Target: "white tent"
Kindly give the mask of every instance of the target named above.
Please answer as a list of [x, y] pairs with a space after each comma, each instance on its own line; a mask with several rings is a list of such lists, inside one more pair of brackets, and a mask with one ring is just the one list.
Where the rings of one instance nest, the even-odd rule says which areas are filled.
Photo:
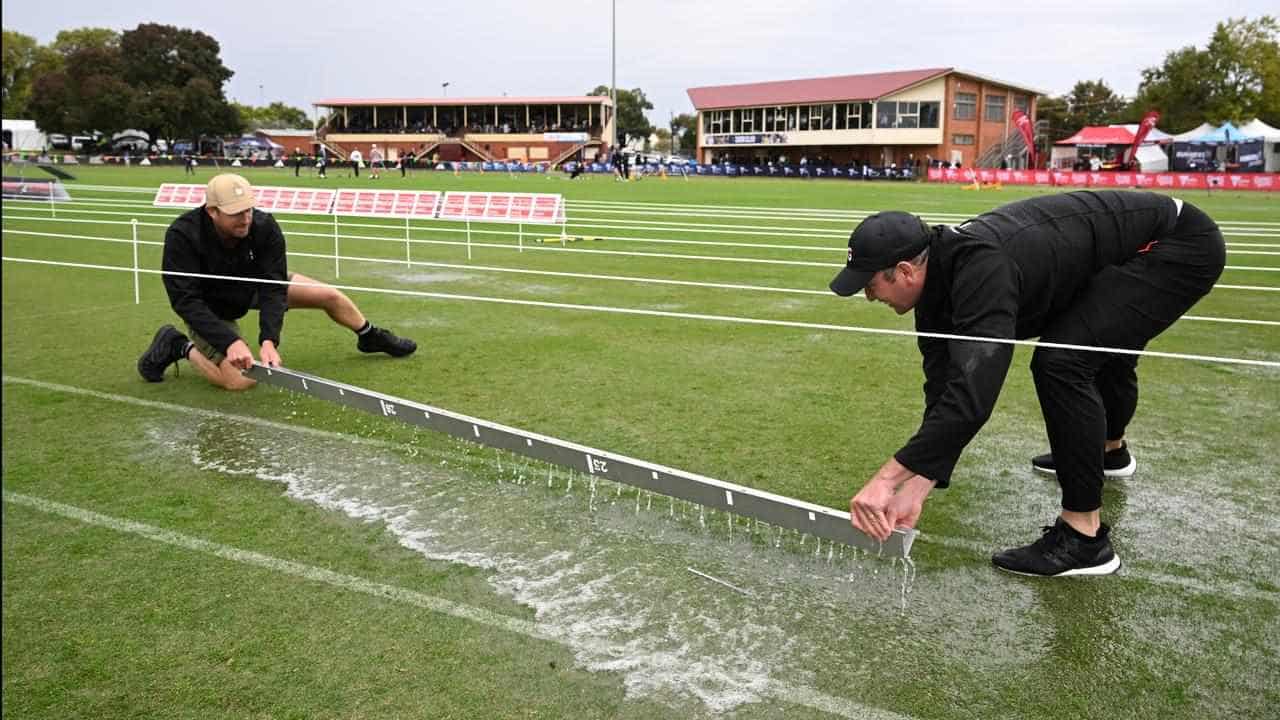
[[1265, 160], [1264, 171], [1269, 172], [1280, 172], [1280, 148], [1277, 148], [1277, 143], [1280, 143], [1280, 130], [1258, 119], [1255, 119], [1241, 126], [1240, 131], [1247, 137], [1262, 137], [1264, 144], [1264, 156]]
[[1168, 156], [1163, 148], [1154, 144], [1144, 144], [1139, 147], [1135, 158], [1140, 171], [1145, 173], [1154, 172], [1165, 172], [1169, 170], [1169, 161]]
[[1172, 136], [1173, 141], [1186, 142], [1212, 131], [1217, 127], [1206, 122], [1197, 127], [1186, 132], [1177, 134]]
[[45, 148], [47, 138], [37, 127], [34, 120], [8, 119], [3, 119], [3, 131], [6, 148], [15, 151], [39, 151]]

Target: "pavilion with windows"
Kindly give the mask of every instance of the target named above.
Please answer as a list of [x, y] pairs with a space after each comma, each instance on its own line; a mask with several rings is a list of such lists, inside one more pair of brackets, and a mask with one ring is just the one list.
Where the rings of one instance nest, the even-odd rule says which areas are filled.
[[330, 154], [344, 160], [355, 149], [367, 159], [374, 144], [378, 144], [388, 162], [408, 155], [421, 162], [487, 161], [545, 163], [553, 167], [570, 160], [590, 160], [606, 150], [613, 133], [614, 115], [611, 100], [606, 96], [571, 97], [376, 98], [370, 99], [338, 98], [321, 100], [314, 103], [321, 118], [316, 127], [315, 141]]
[[761, 165], [768, 163], [890, 166], [922, 168], [931, 162], [998, 167], [1003, 159], [1013, 166], [1025, 167], [1026, 147], [1010, 116], [1018, 108], [1034, 120], [1036, 99], [1043, 91], [952, 68], [926, 69], [693, 88], [687, 91], [698, 115], [697, 161]]

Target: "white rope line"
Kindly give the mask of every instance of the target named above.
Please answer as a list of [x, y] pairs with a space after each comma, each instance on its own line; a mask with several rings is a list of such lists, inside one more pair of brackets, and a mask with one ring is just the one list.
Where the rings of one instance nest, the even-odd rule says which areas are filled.
[[[842, 267], [840, 263], [700, 255], [681, 253], [665, 253], [579, 248], [535, 243], [521, 247], [510, 243], [487, 243], [398, 237], [339, 234], [340, 239], [451, 246], [468, 246], [481, 248], [529, 250], [672, 259], [698, 260], [716, 262], [833, 268]], [[1280, 272], [1280, 267], [1239, 266], [1227, 265], [1224, 270]], [[328, 233], [291, 232], [291, 236], [332, 239], [335, 235]], [[64, 220], [38, 217], [13, 219], [60, 222]], [[659, 240], [655, 242], [705, 244], [698, 241]], [[445, 228], [424, 228], [420, 225], [416, 229], [425, 229], [444, 232], [462, 232]], [[121, 221], [98, 221], [99, 224], [132, 225]], [[36, 234], [29, 231], [11, 230], [5, 227], [4, 232], [23, 234]], [[169, 227], [166, 225], [140, 222], [138, 226], [155, 227]], [[518, 234], [492, 230], [489, 234], [512, 235]], [[392, 229], [400, 229], [393, 226], [365, 226]], [[86, 220], [65, 220], [69, 222], [93, 223]], [[744, 247], [765, 247], [747, 243]], [[633, 238], [610, 238], [622, 240], [637, 240]], [[61, 235], [49, 233], [53, 238]], [[1232, 289], [1245, 289], [1241, 286]]]
[[[728, 289], [732, 289], [827, 296], [829, 291], [770, 286], [724, 283], [716, 283], [633, 276], [625, 276], [475, 265], [343, 255], [338, 255], [336, 259], [380, 264], [434, 267], [453, 269], [539, 275], [580, 279], [590, 279]], [[133, 239], [3, 229], [3, 233], [45, 237], [100, 241], [125, 244], [133, 244]], [[1183, 319], [1208, 320], [1226, 323], [1255, 324], [1266, 325], [1279, 323], [1273, 321], [1193, 316], [1183, 316]], [[374, 238], [363, 236], [339, 236], [346, 238], [355, 237], [380, 240], [391, 243], [434, 244], [462, 244], [452, 241], [437, 241], [417, 239], [405, 240], [401, 238]], [[332, 260], [335, 255], [291, 250], [286, 253], [290, 256]], [[1215, 285], [1214, 289], [1274, 290], [1280, 292], [1280, 288], [1225, 285]], [[138, 240], [138, 245], [163, 246], [163, 242]], [[298, 236], [332, 237], [327, 235], [303, 233], [293, 233]], [[508, 244], [494, 247], [509, 248]]]
[[[814, 214], [835, 219], [859, 219], [881, 210], [875, 209], [785, 208], [761, 206], [721, 205], [685, 203], [662, 203], [631, 201], [586, 200], [566, 199], [566, 206], [591, 206], [632, 208], [642, 210], [652, 215], [657, 208], [674, 208], [678, 210], [698, 210], [707, 209], [720, 212], [741, 213], [744, 217], [751, 212], [788, 213], [788, 219], [797, 215]], [[116, 191], [127, 193], [149, 193], [153, 195], [159, 188], [155, 186], [119, 186], [70, 183], [65, 186], [74, 189], [109, 192]], [[1244, 225], [1280, 228], [1280, 222], [1260, 221], [1233, 221], [1218, 221], [1219, 227]], [[931, 211], [928, 217], [947, 218], [961, 221], [971, 219], [973, 214], [937, 213]], [[314, 189], [314, 185], [298, 186], [304, 189]]]
[[[630, 225], [573, 221], [567, 223], [567, 228], [599, 228], [644, 231], [675, 227], [686, 233], [776, 237], [780, 235], [801, 239], [816, 239], [847, 240], [847, 230], [828, 232], [818, 228], [798, 228], [791, 226], [750, 225], [630, 220]], [[823, 246], [819, 247], [790, 245], [766, 246], [753, 243], [718, 243], [707, 241], [607, 236], [600, 239], [640, 242], [723, 245], [746, 247], [779, 247], [787, 249], [826, 251], [843, 251], [843, 242], [838, 246]], [[105, 210], [78, 209], [66, 207], [80, 203], [113, 206], [113, 201], [104, 200], [57, 202], [60, 210], [65, 213], [100, 215], [119, 215], [172, 218], [172, 213], [114, 212]], [[1225, 235], [1249, 237], [1280, 237], [1280, 233], [1231, 232], [1219, 223]], [[39, 200], [16, 199], [8, 201], [29, 205], [32, 209], [47, 208], [51, 203]], [[330, 224], [330, 222], [297, 220], [281, 215], [276, 218], [280, 223], [315, 224]], [[150, 203], [119, 200], [120, 206], [138, 206], [152, 207]], [[472, 233], [515, 234], [505, 231], [473, 228]], [[377, 225], [366, 223], [348, 223], [362, 227], [393, 227], [390, 225]], [[1259, 254], [1231, 250], [1239, 244], [1229, 242], [1227, 250], [1241, 254]], [[436, 223], [465, 222], [451, 219], [434, 219]], [[319, 213], [297, 213], [319, 217], [333, 216]], [[464, 232], [460, 229], [440, 228], [446, 232]], [[401, 218], [388, 218], [388, 222], [398, 222]], [[784, 219], [800, 220], [804, 218], [778, 217]], [[739, 216], [725, 215], [716, 217], [734, 218]], [[667, 216], [675, 216], [679, 213], [662, 213]], [[38, 217], [20, 218], [37, 221]]]
[[330, 287], [349, 291], [449, 300], [456, 300], [546, 308], [732, 323], [739, 324], [863, 333], [895, 336], [989, 343], [1176, 359], [1280, 368], [1280, 361], [1276, 361], [1084, 345], [903, 330], [705, 314], [530, 300], [386, 288], [366, 287], [335, 283], [313, 283], [148, 269], [3, 256], [2, 261], [10, 262], [218, 280], [306, 287]]

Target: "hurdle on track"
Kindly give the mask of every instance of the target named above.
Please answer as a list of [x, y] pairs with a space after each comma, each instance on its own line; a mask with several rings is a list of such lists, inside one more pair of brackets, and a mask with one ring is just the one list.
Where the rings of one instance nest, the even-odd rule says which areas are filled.
[[918, 530], [897, 528], [885, 543], [874, 539], [853, 528], [848, 513], [606, 451], [476, 418], [284, 368], [269, 368], [256, 362], [245, 374], [257, 381], [494, 448], [677, 499], [686, 500], [711, 509], [731, 513], [834, 542], [841, 543], [892, 558], [908, 558]]

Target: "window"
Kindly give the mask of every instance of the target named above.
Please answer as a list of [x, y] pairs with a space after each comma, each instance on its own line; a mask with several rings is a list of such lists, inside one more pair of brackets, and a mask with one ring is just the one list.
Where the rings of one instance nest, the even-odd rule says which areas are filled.
[[751, 110], [754, 126], [758, 132], [765, 130], [763, 119], [764, 109], [762, 108], [755, 108]]
[[787, 130], [787, 126], [786, 122], [787, 112], [786, 108], [778, 106], [773, 108], [774, 116], [774, 121], [772, 125], [768, 125], [766, 129], [770, 131], [780, 132]]
[[809, 106], [799, 106], [799, 130], [804, 131], [809, 130]]
[[919, 127], [924, 128], [939, 128], [940, 102], [920, 102]]
[[1002, 95], [988, 95], [985, 102], [984, 119], [988, 121], [995, 121], [999, 122], [1004, 121], [1006, 112], [1006, 98]]
[[842, 130], [846, 129], [847, 125], [847, 110], [848, 106], [842, 103], [835, 106], [835, 129]]
[[960, 120], [972, 120], [976, 118], [976, 113], [977, 95], [974, 93], [968, 93], [956, 92], [955, 111], [955, 119]]
[[897, 102], [877, 102], [875, 111], [877, 128], [891, 128], [896, 126], [897, 120]]
[[902, 128], [915, 128], [919, 127], [919, 102], [899, 102], [897, 107], [898, 115], [898, 121], [895, 127]]
[[973, 145], [975, 141], [975, 136], [966, 134], [957, 134], [952, 136], [952, 145]]
[[833, 105], [813, 105], [809, 107], [810, 127], [811, 130], [816, 130], [831, 129], [833, 125]]
[[735, 125], [735, 131], [745, 133], [754, 132], [755, 125], [754, 122], [755, 112], [750, 109], [745, 109], [740, 111], [735, 111], [735, 114], [739, 115], [738, 121]]
[[793, 131], [798, 129], [798, 122], [797, 118], [798, 114], [798, 108], [794, 106], [787, 109], [787, 130]]
[[1024, 113], [1029, 114], [1030, 100], [1028, 96], [1022, 95], [1013, 95], [1013, 108], [1020, 110]]
[[704, 130], [708, 133], [726, 133], [730, 132], [730, 125], [731, 115], [730, 111], [709, 111], [706, 115], [707, 120], [704, 124]]

